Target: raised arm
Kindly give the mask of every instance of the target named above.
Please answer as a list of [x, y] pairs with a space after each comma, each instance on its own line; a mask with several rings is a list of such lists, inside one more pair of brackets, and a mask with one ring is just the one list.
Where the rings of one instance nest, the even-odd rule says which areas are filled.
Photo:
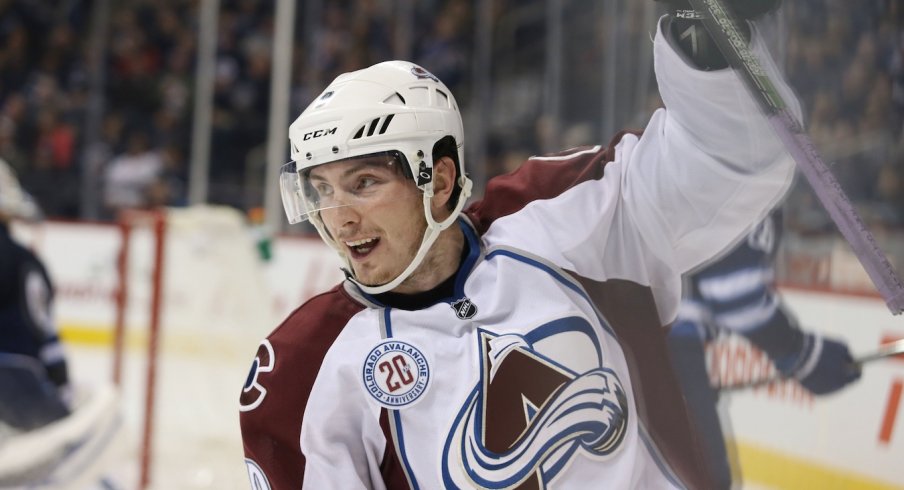
[[[626, 203], [647, 243], [656, 255], [680, 272], [684, 272], [715, 255], [733, 243], [764, 216], [781, 198], [790, 185], [794, 171], [793, 163], [737, 74], [729, 69], [705, 71], [693, 65], [670, 33], [668, 16], [660, 20], [654, 47], [655, 65], [659, 89], [666, 109], [655, 114], [635, 149], [625, 175]], [[771, 71], [774, 80], [782, 80], [754, 26], [751, 43], [758, 55], [767, 60], [766, 69]], [[795, 102], [795, 112], [799, 114], [800, 110], [790, 89], [782, 82], [780, 89], [787, 99]]]

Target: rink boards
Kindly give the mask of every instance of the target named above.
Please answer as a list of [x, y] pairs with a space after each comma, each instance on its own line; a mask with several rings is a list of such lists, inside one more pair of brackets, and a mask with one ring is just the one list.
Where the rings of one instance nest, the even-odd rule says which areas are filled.
[[[904, 358], [871, 362], [864, 366], [861, 380], [837, 394], [815, 398], [792, 382], [732, 392], [725, 401], [739, 449], [739, 457], [745, 481], [777, 488], [804, 488], [869, 489], [904, 488], [904, 406], [901, 402], [901, 388], [904, 383]], [[904, 337], [904, 318], [891, 316], [881, 300], [783, 288], [782, 292], [788, 306], [797, 313], [802, 326], [847, 341], [855, 356], [875, 351], [881, 342]], [[718, 359], [729, 384], [760, 378], [762, 361], [745, 346], [712, 349], [709, 354]]]

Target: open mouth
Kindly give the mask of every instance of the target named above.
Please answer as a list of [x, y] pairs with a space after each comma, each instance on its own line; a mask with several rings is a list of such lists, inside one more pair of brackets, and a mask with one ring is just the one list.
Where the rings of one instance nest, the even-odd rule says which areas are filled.
[[350, 251], [351, 255], [354, 259], [360, 259], [366, 257], [378, 244], [380, 240], [379, 238], [364, 238], [366, 239], [344, 242]]

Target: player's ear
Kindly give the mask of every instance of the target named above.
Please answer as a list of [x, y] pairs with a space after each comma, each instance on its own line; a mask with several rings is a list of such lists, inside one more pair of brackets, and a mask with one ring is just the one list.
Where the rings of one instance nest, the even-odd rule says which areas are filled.
[[433, 175], [433, 188], [434, 194], [432, 199], [431, 206], [435, 219], [440, 220], [448, 216], [449, 212], [447, 203], [451, 200], [455, 185], [456, 173], [457, 173], [454, 161], [449, 156], [443, 156], [434, 162]]

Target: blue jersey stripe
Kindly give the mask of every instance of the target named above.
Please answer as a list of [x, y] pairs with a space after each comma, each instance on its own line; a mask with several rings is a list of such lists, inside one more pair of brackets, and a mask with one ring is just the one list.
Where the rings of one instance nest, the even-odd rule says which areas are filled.
[[486, 258], [489, 260], [498, 256], [505, 256], [516, 260], [544, 271], [556, 280], [578, 294], [593, 307], [597, 315], [598, 319], [604, 330], [610, 334], [613, 338], [617, 339], [617, 336], [581, 286], [573, 282], [570, 278], [554, 268], [542, 262], [506, 249], [496, 249], [489, 253]]

